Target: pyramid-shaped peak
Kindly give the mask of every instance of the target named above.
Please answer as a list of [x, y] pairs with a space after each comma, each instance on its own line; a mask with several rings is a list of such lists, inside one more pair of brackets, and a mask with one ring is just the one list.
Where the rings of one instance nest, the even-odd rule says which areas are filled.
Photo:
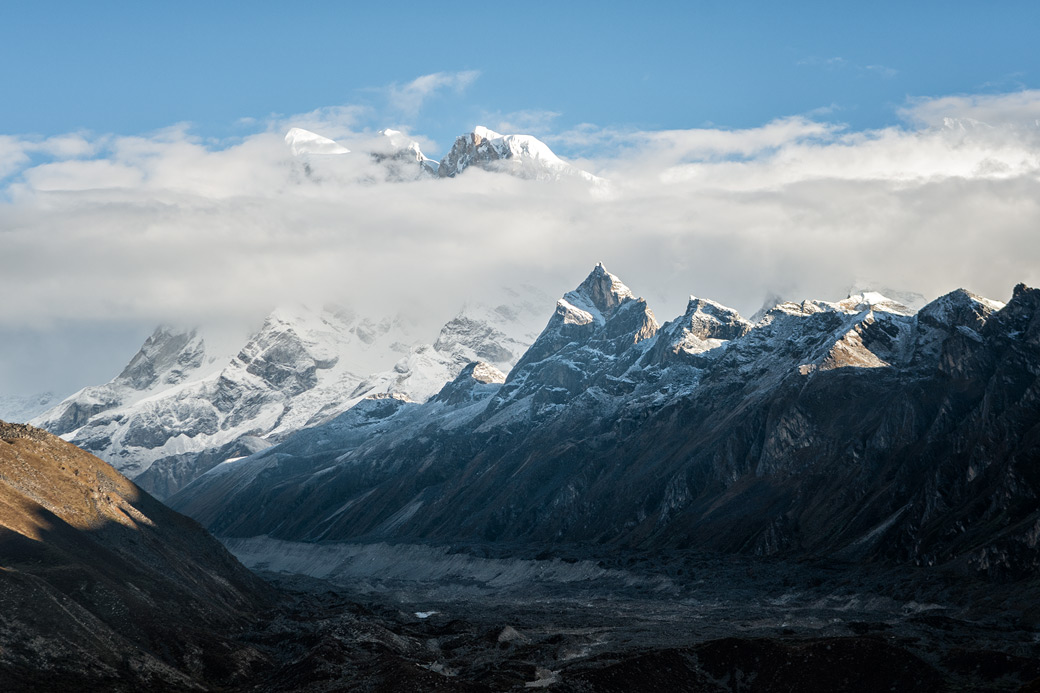
[[975, 294], [965, 289], [960, 288], [941, 296], [929, 303], [918, 312], [918, 319], [927, 324], [949, 326], [964, 325], [975, 328], [981, 327], [993, 312], [1001, 310], [1005, 304]]
[[598, 263], [592, 271], [580, 285], [573, 291], [565, 295], [565, 300], [583, 310], [607, 314], [611, 312], [624, 302], [636, 298], [629, 288], [616, 276], [607, 271], [603, 263]]

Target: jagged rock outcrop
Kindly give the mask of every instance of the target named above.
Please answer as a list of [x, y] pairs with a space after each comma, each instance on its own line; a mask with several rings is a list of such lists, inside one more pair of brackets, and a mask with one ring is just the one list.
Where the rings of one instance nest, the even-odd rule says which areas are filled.
[[753, 326], [734, 310], [712, 301], [691, 296], [685, 314], [668, 323], [661, 331], [661, 337], [655, 344], [651, 360], [655, 362], [665, 362], [672, 358], [682, 359], [692, 364], [705, 364], [711, 359], [721, 356], [727, 341], [746, 335]]

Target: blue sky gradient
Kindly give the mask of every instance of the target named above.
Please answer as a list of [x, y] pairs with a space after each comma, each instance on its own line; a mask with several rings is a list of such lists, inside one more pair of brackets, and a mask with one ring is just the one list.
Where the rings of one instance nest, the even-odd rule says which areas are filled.
[[[644, 130], [702, 127], [745, 128], [799, 113], [865, 130], [895, 124], [908, 98], [1015, 91], [1040, 86], [1036, 31], [1040, 23], [1040, 2], [969, 3], [965, 2], [870, 3], [660, 2], [641, 5], [608, 2], [440, 3], [397, 4], [314, 2], [295, 7], [269, 2], [44, 2], [3, 3], [0, 12], [0, 90], [5, 96], [0, 115], [0, 133], [50, 135], [83, 130], [99, 133], [141, 134], [186, 121], [202, 137], [227, 138], [248, 134], [270, 118], [339, 105], [364, 105], [362, 128], [403, 127], [431, 138], [437, 154], [458, 134], [501, 113], [534, 112], [559, 132], [583, 123]], [[417, 109], [402, 109], [386, 99], [386, 89], [432, 73], [480, 72], [464, 90], [440, 92]]]

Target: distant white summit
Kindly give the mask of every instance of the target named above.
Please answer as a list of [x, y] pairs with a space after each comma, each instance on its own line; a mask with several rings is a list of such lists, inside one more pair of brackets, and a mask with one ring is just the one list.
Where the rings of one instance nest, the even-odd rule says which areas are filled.
[[349, 149], [326, 137], [304, 129], [294, 127], [287, 132], [284, 139], [293, 155], [297, 157], [316, 154], [321, 155], [337, 155], [350, 153]]
[[396, 395], [417, 403], [429, 399], [473, 361], [482, 361], [507, 373], [537, 336], [543, 322], [544, 298], [535, 288], [526, 286], [483, 295], [487, 303], [470, 303], [442, 327], [433, 344], [420, 337], [418, 321], [402, 314], [374, 319], [332, 304], [315, 310], [299, 304], [273, 309], [260, 328], [229, 352], [209, 346], [198, 331], [158, 327], [119, 375], [108, 383], [84, 388], [58, 403], [52, 395], [37, 402], [23, 403], [0, 397], [0, 418], [27, 419], [108, 461], [154, 495], [166, 497], [210, 468], [230, 458], [251, 454], [303, 428], [330, 420], [370, 396]]
[[[478, 125], [472, 132], [458, 136], [451, 149], [439, 163], [424, 155], [418, 143], [397, 130], [387, 129], [379, 131], [379, 137], [366, 143], [367, 153], [374, 161], [387, 167], [389, 180], [408, 180], [420, 177], [454, 178], [470, 167], [496, 172], [504, 172], [524, 179], [545, 180], [557, 180], [572, 178], [598, 182], [603, 180], [560, 159], [545, 143], [530, 135], [504, 135]], [[349, 154], [349, 149], [321, 135], [299, 128], [291, 128], [284, 138], [294, 156]]]
[[530, 135], [503, 135], [479, 125], [470, 133], [458, 136], [451, 149], [441, 162], [438, 173], [439, 177], [455, 177], [471, 166], [492, 171], [503, 171], [523, 178], [543, 180], [557, 180], [563, 178], [574, 177], [596, 182], [596, 177], [561, 160], [545, 143]]

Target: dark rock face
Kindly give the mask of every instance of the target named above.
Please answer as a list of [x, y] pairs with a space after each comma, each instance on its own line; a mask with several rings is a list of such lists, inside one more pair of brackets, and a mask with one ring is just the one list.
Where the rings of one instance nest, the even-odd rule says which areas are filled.
[[289, 396], [297, 395], [314, 387], [317, 383], [316, 370], [332, 368], [338, 362], [335, 357], [325, 359], [311, 354], [297, 333], [291, 329], [279, 329], [269, 321], [258, 334], [236, 358], [246, 366], [246, 372], [256, 376], [273, 387]]
[[446, 156], [441, 161], [436, 174], [440, 177], [454, 177], [470, 166], [485, 168], [502, 158], [502, 152], [496, 148], [478, 131], [458, 136]]
[[229, 494], [214, 494], [205, 477], [170, 501], [220, 533], [235, 537], [265, 534], [299, 540], [355, 538], [440, 541], [579, 542], [643, 548], [676, 547], [796, 557], [840, 556], [849, 560], [941, 564], [995, 580], [1020, 579], [1040, 568], [1040, 477], [1034, 468], [1040, 456], [1040, 343], [1037, 313], [1040, 291], [1020, 287], [1006, 308], [961, 290], [940, 298], [915, 315], [900, 305], [852, 297], [843, 303], [781, 303], [752, 328], [730, 309], [695, 299], [684, 316], [660, 329], [647, 306], [600, 266], [574, 291], [563, 297], [545, 330], [501, 385], [451, 413], [451, 398], [394, 414], [396, 426], [361, 440], [328, 435], [325, 450], [262, 454], [262, 476], [241, 464]]

